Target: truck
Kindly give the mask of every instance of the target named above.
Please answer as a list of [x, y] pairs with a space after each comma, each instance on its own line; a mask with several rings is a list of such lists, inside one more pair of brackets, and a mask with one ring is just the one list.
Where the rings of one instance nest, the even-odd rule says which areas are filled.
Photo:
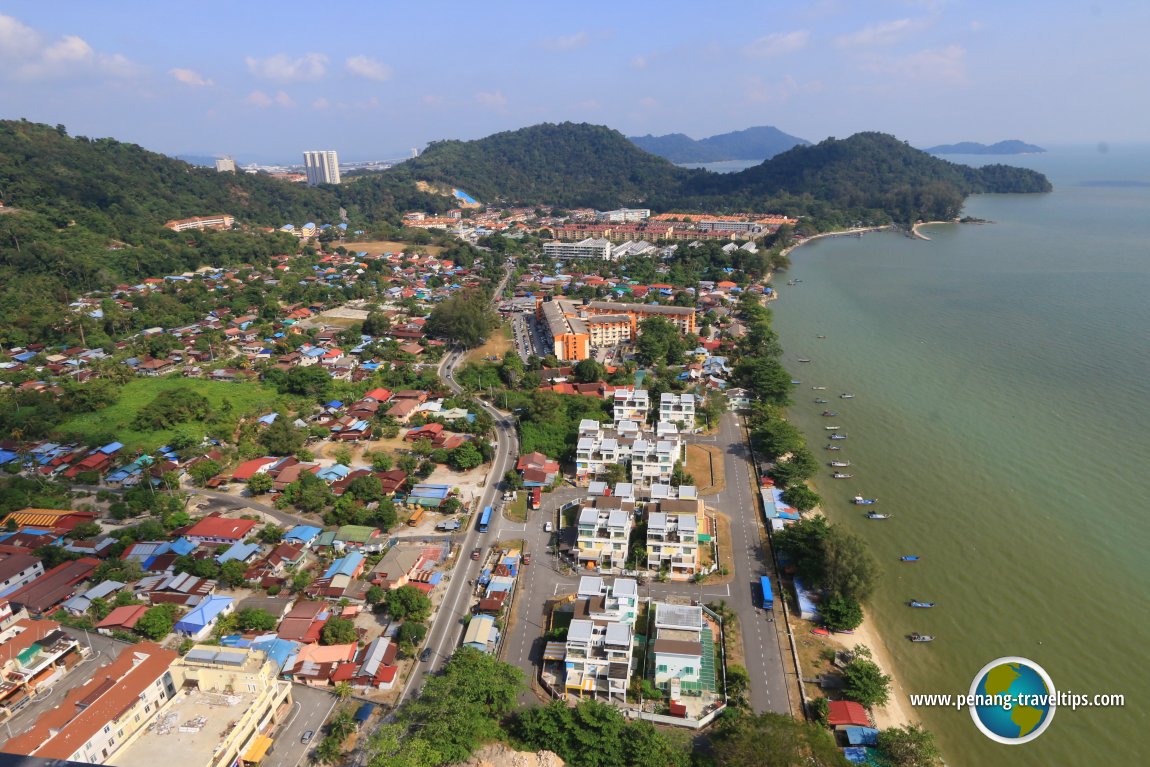
[[773, 603], [774, 601], [769, 576], [761, 576], [760, 581], [762, 596], [762, 605], [763, 609], [769, 610], [773, 609]]
[[541, 488], [536, 487], [531, 490], [529, 497], [529, 508], [533, 510], [539, 509], [541, 505]]

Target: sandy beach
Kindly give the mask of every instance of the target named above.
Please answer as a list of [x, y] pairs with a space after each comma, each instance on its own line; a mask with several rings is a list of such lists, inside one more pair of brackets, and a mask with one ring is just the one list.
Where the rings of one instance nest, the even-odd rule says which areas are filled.
[[780, 254], [784, 256], [789, 255], [791, 251], [808, 243], [823, 238], [859, 234], [871, 232], [885, 231], [893, 228], [889, 225], [878, 227], [867, 227], [857, 228], [820, 233], [807, 238], [784, 249]]
[[909, 703], [907, 692], [900, 682], [886, 645], [869, 620], [865, 620], [852, 634], [832, 633], [827, 639], [833, 644], [848, 650], [858, 645], [864, 645], [871, 650], [873, 659], [892, 680], [890, 687], [890, 699], [886, 706], [872, 709], [875, 722], [879, 729], [902, 726], [913, 723], [921, 723], [920, 718], [914, 715], [914, 711]]
[[912, 236], [921, 240], [929, 241], [932, 239], [919, 231], [920, 227], [935, 225], [956, 223], [956, 220], [938, 220], [936, 221], [928, 221], [916, 223], [912, 228], [911, 231]]

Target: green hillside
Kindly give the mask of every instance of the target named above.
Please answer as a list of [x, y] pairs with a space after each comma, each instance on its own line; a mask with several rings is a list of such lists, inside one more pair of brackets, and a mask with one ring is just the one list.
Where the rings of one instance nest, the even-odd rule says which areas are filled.
[[785, 133], [771, 126], [758, 126], [717, 135], [697, 140], [680, 133], [654, 136], [629, 137], [630, 141], [646, 151], [677, 163], [705, 163], [732, 160], [749, 160], [762, 161], [796, 146], [809, 145], [808, 141]]

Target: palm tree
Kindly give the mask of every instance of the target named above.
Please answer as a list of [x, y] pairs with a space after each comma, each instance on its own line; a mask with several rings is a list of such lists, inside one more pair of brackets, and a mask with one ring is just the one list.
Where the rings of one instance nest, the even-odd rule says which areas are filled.
[[349, 682], [344, 681], [337, 684], [333, 690], [340, 701], [344, 701], [352, 695], [353, 691], [352, 687]]

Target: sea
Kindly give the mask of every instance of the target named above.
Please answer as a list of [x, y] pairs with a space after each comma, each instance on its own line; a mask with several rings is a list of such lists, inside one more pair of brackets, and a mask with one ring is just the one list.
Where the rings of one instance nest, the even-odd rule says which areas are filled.
[[[868, 612], [885, 640], [904, 694], [967, 693], [977, 672], [997, 657], [1020, 656], [1041, 665], [1060, 692], [1125, 695], [1124, 707], [1057, 709], [1046, 732], [1025, 745], [999, 745], [980, 733], [967, 710], [917, 708], [950, 765], [1128, 765], [1150, 762], [1150, 350], [1150, 146], [1055, 147], [1043, 155], [946, 158], [973, 165], [1000, 161], [1044, 171], [1055, 186], [1050, 194], [973, 196], [963, 213], [992, 223], [927, 226], [927, 242], [892, 233], [819, 240], [793, 250], [791, 270], [775, 278], [774, 322], [796, 380], [790, 415], [821, 459], [849, 458], [853, 479], [832, 480], [829, 467], [816, 481], [828, 517], [867, 539], [884, 572]], [[856, 493], [875, 498], [890, 520], [870, 521], [849, 501]], [[831, 422], [848, 436], [837, 454], [821, 450]], [[930, 644], [911, 644], [906, 638], [912, 631], [937, 636]], [[908, 608], [911, 599], [937, 602], [931, 610]], [[899, 562], [900, 555], [920, 555], [915, 564]], [[826, 407], [840, 415], [820, 417]]]

